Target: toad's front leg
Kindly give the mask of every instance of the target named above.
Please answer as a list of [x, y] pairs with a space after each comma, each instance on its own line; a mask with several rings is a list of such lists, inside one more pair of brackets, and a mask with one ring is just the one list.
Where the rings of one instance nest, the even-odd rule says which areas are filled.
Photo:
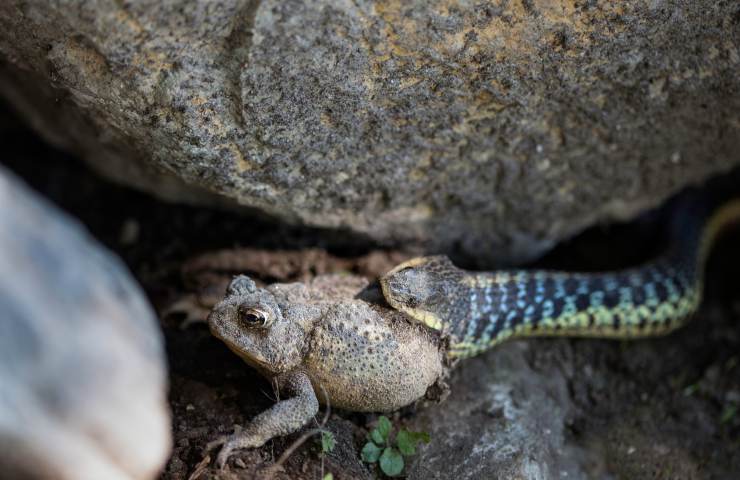
[[298, 371], [284, 374], [276, 378], [281, 392], [287, 393], [290, 397], [277, 403], [271, 408], [260, 414], [244, 429], [209, 444], [208, 450], [218, 445], [223, 444], [217, 458], [217, 466], [222, 469], [234, 450], [245, 448], [255, 448], [261, 446], [272, 438], [293, 433], [308, 423], [318, 412], [319, 404], [309, 378], [305, 373]]

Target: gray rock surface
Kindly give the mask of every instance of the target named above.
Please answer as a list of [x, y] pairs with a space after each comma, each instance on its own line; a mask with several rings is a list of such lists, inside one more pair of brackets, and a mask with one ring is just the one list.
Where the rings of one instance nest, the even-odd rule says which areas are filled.
[[695, 320], [676, 334], [643, 342], [618, 342], [587, 340], [534, 339], [505, 344], [458, 367], [450, 382], [452, 393], [444, 403], [422, 409], [412, 419], [414, 429], [431, 432], [433, 441], [423, 448], [410, 467], [409, 479], [600, 479], [654, 478], [692, 480], [737, 477], [740, 470], [740, 455], [735, 445], [740, 419], [737, 413], [739, 380], [737, 364], [737, 313], [714, 306], [702, 310]]
[[[610, 478], [604, 471], [596, 472], [586, 469], [596, 458], [596, 453], [577, 447], [567, 433], [567, 426], [576, 413], [569, 391], [568, 377], [563, 370], [562, 357], [542, 369], [534, 369], [527, 357], [532, 345], [526, 342], [516, 342], [502, 345], [496, 351], [467, 362], [455, 373], [451, 385], [452, 393], [444, 404], [423, 409], [414, 421], [418, 429], [429, 432], [436, 441], [425, 447], [410, 468], [409, 477], [415, 479], [446, 479], [520, 478], [528, 480]], [[564, 343], [551, 345], [555, 357], [568, 346]]]
[[169, 455], [171, 443], [170, 416], [167, 404], [167, 382], [162, 337], [152, 310], [122, 263], [94, 242], [79, 225], [33, 194], [5, 169], [0, 170], [0, 352], [0, 477], [9, 478], [102, 479], [154, 479]]
[[351, 229], [383, 242], [421, 245], [430, 250], [460, 251], [486, 261], [527, 259], [587, 225], [617, 216], [626, 217], [656, 203], [678, 188], [737, 163], [740, 146], [740, 32], [736, 2], [662, 0], [613, 2], [541, 1], [266, 1], [229, 0], [188, 2], [77, 0], [55, 2], [11, 0], [0, 3], [0, 90], [48, 139], [77, 152], [107, 175], [170, 198], [252, 206], [290, 222]]

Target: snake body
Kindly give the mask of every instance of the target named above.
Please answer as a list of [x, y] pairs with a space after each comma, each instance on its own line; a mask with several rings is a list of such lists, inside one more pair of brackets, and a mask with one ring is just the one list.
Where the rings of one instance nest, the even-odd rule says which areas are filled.
[[697, 310], [702, 298], [704, 266], [712, 245], [722, 228], [740, 217], [740, 199], [732, 199], [715, 207], [701, 203], [692, 205], [674, 219], [671, 235], [672, 241], [666, 252], [654, 260], [640, 266], [619, 271], [596, 273], [577, 273], [541, 270], [507, 270], [488, 272], [473, 272], [457, 268], [447, 257], [437, 256], [415, 258], [397, 266], [380, 280], [385, 298], [392, 307], [405, 313], [413, 319], [435, 329], [444, 331], [451, 338], [448, 356], [457, 358], [474, 356], [508, 339], [529, 336], [564, 336], [618, 338], [632, 338], [665, 334], [682, 325]]

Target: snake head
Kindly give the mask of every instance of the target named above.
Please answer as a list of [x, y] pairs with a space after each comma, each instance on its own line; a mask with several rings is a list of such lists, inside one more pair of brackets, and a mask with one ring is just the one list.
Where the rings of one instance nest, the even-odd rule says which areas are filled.
[[464, 272], [454, 266], [447, 256], [431, 256], [415, 258], [397, 266], [382, 277], [380, 283], [386, 301], [394, 308], [406, 314], [416, 321], [436, 330], [446, 330], [453, 319], [455, 293], [459, 288]]

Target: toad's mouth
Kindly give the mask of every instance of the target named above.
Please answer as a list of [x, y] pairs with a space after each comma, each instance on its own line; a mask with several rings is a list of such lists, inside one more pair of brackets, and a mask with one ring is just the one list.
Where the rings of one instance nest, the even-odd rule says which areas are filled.
[[258, 370], [267, 370], [269, 363], [267, 360], [260, 355], [249, 351], [244, 351], [244, 348], [236, 343], [231, 341], [228, 339], [220, 339], [226, 344], [228, 348], [250, 366]]
[[268, 372], [269, 362], [262, 355], [250, 350], [235, 340], [238, 336], [238, 332], [230, 330], [227, 326], [222, 323], [209, 319], [209, 325], [212, 335], [220, 340], [234, 353], [238, 356], [251, 367], [261, 372]]

